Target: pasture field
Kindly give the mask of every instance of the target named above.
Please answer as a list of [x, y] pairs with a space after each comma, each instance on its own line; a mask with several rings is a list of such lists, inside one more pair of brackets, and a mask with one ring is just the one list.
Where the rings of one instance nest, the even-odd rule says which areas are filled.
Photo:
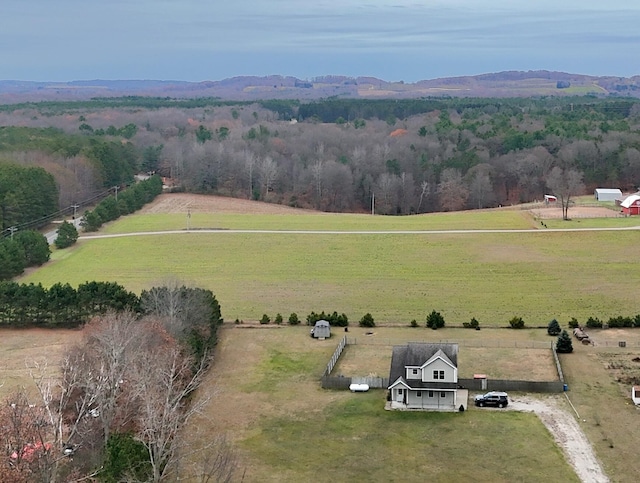
[[[201, 418], [192, 421], [188, 433], [197, 441], [214, 431], [225, 431], [233, 440], [241, 455], [240, 472], [246, 481], [423, 481], [428, 473], [429, 480], [442, 482], [480, 480], [507, 481], [579, 481], [537, 416], [531, 413], [484, 411], [471, 408], [464, 413], [384, 412], [386, 390], [372, 391], [365, 394], [320, 389], [319, 378], [341, 335], [324, 341], [310, 339], [307, 327], [244, 328], [225, 324], [215, 356], [216, 362], [205, 386], [213, 389]], [[462, 334], [463, 330], [434, 331], [423, 329], [379, 328], [375, 337], [414, 339], [416, 331], [421, 331], [425, 339]], [[510, 344], [509, 331], [495, 330], [493, 339], [503, 337], [505, 344]], [[521, 343], [540, 337], [522, 331]], [[356, 337], [365, 337], [361, 328], [349, 331]], [[360, 372], [367, 371], [368, 363], [361, 358]]]
[[[51, 262], [21, 278], [21, 282], [43, 283], [46, 287], [63, 280], [75, 286], [86, 281], [116, 281], [137, 294], [172, 277], [186, 284], [211, 289], [221, 303], [225, 320], [257, 320], [265, 313], [273, 317], [280, 312], [285, 318], [293, 311], [303, 318], [312, 311], [346, 312], [352, 323], [371, 312], [377, 324], [405, 326], [414, 318], [421, 323], [432, 309], [441, 312], [447, 324], [459, 326], [475, 317], [483, 327], [507, 325], [512, 316], [522, 316], [528, 326], [545, 326], [553, 317], [565, 324], [572, 316], [583, 322], [591, 315], [605, 320], [612, 316], [637, 314], [640, 310], [636, 299], [628, 294], [630, 280], [635, 280], [640, 269], [640, 259], [632, 255], [637, 251], [638, 231], [546, 232], [537, 230], [521, 233], [449, 233], [417, 234], [395, 233], [351, 234], [197, 232], [80, 240], [72, 249], [55, 251]], [[125, 220], [129, 225], [138, 219], [143, 224], [146, 216], [138, 215]]]

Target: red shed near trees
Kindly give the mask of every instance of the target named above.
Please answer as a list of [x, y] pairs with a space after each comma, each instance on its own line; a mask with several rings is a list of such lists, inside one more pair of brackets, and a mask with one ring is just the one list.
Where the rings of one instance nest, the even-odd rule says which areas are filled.
[[640, 195], [635, 195], [635, 194], [627, 197], [621, 204], [622, 212], [626, 215], [640, 215]]

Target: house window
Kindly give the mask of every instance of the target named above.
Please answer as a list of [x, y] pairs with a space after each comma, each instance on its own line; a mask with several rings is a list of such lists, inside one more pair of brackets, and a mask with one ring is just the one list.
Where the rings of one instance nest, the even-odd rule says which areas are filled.
[[446, 396], [446, 392], [441, 392], [440, 395], [441, 398], [445, 398]]
[[422, 396], [422, 395], [421, 391], [417, 391], [416, 393], [416, 397], [421, 398]]
[[434, 397], [434, 393], [433, 391], [429, 391], [429, 397], [432, 398]]
[[398, 389], [398, 395], [403, 395], [403, 389]]
[[440, 379], [444, 380], [445, 376], [444, 375], [445, 371], [443, 370], [434, 370], [433, 373], [433, 379]]
[[412, 372], [413, 375], [417, 375], [418, 374], [418, 370], [417, 369], [413, 369]]

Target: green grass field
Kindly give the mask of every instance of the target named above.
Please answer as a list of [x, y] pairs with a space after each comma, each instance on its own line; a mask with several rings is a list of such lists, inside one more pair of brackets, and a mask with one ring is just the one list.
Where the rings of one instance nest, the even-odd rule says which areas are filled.
[[[378, 234], [205, 233], [194, 231], [188, 233], [82, 240], [73, 249], [54, 252], [51, 263], [22, 277], [21, 282], [39, 282], [47, 286], [62, 280], [74, 285], [93, 280], [115, 281], [137, 293], [172, 278], [187, 284], [212, 289], [221, 304], [225, 319], [258, 320], [265, 312], [272, 317], [279, 313], [286, 317], [293, 311], [304, 317], [311, 311], [335, 311], [346, 313], [354, 323], [368, 311], [379, 324], [407, 325], [413, 318], [421, 322], [431, 310], [441, 311], [448, 324], [460, 325], [475, 316], [483, 326], [505, 326], [514, 315], [522, 316], [528, 326], [546, 325], [553, 317], [564, 323], [573, 317], [583, 321], [591, 315], [606, 319], [613, 315], [636, 315], [639, 311], [637, 301], [628, 295], [629, 282], [635, 279], [640, 268], [640, 262], [636, 256], [638, 237], [637, 231], [569, 232], [563, 233], [532, 230], [524, 233]], [[108, 232], [136, 231], [148, 226], [158, 215], [138, 215], [113, 223]], [[322, 220], [322, 229], [344, 230], [346, 226], [342, 216], [337, 216], [335, 226], [330, 223], [333, 216], [300, 217], [300, 224], [306, 227], [310, 218]], [[398, 230], [398, 224], [407, 218], [375, 217], [377, 230]], [[451, 215], [431, 216], [433, 226], [460, 226]], [[277, 226], [273, 218], [254, 214], [254, 226], [273, 229]], [[520, 228], [527, 220], [517, 211], [512, 227]], [[291, 228], [296, 216], [282, 216], [282, 226]], [[248, 216], [237, 218], [248, 227]]]

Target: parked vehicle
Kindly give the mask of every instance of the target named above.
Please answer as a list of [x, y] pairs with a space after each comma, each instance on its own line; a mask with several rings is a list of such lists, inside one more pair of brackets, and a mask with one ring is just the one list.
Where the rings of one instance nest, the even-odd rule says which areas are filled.
[[508, 406], [508, 394], [505, 392], [501, 392], [494, 391], [481, 395], [476, 395], [474, 401], [476, 406], [482, 407], [486, 406], [490, 406], [502, 408]]

